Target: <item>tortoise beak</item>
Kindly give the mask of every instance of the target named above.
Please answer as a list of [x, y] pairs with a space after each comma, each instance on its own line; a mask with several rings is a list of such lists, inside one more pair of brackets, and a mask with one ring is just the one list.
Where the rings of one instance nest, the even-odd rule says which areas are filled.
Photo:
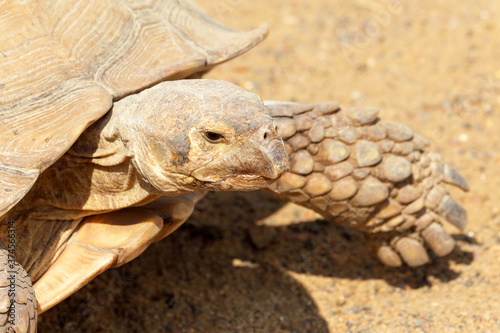
[[271, 183], [277, 180], [283, 174], [290, 169], [289, 160], [281, 136], [277, 133], [275, 124], [273, 120], [268, 126], [264, 126], [258, 129], [250, 138], [249, 143], [248, 156], [254, 160], [254, 163], [248, 163], [253, 165], [254, 171], [263, 177], [268, 179]]
[[266, 153], [272, 166], [272, 170], [268, 172], [262, 172], [263, 176], [273, 181], [278, 180], [285, 172], [289, 171], [290, 167], [288, 156], [286, 153], [282, 140], [276, 140], [271, 144], [267, 152], [261, 152], [265, 155]]
[[289, 170], [289, 161], [281, 139], [276, 139], [266, 145], [261, 145], [253, 140], [249, 140], [242, 149], [243, 153], [233, 157], [233, 164], [238, 166], [232, 171], [236, 174], [245, 175], [253, 175], [265, 178], [271, 183], [277, 180], [284, 173]]

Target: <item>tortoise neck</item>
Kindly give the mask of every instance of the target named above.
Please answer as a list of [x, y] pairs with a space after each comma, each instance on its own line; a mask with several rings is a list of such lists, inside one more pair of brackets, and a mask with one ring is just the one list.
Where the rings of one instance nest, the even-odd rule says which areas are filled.
[[[86, 157], [86, 151], [75, 149], [79, 146], [75, 144], [71, 149], [50, 167], [41, 174], [35, 185], [15, 209], [16, 213], [28, 212], [32, 218], [55, 220], [64, 219], [74, 219], [86, 216], [117, 210], [132, 206], [140, 206], [150, 202], [161, 196], [137, 177], [137, 173], [131, 159], [127, 157], [115, 158], [111, 165], [102, 164], [103, 159], [97, 159], [98, 163], [90, 156]], [[88, 131], [79, 140], [84, 140], [88, 143], [92, 141], [93, 136], [92, 131]], [[112, 161], [109, 157], [106, 161]]]
[[29, 211], [32, 218], [56, 220], [63, 219], [74, 219], [82, 217], [121, 209], [132, 206], [140, 206], [148, 203], [160, 197], [160, 195], [154, 194], [144, 188], [137, 179], [132, 165], [128, 161], [114, 167], [104, 167], [90, 163], [76, 163], [64, 155], [61, 159], [43, 173], [35, 185], [19, 204], [17, 211]]

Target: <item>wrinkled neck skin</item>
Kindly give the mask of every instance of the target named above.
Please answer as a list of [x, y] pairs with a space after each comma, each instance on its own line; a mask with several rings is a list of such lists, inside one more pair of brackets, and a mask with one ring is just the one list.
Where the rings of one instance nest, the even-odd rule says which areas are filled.
[[[64, 156], [43, 172], [36, 184], [25, 197], [14, 209], [12, 214], [29, 214], [32, 219], [72, 219], [134, 206], [142, 206], [162, 196], [173, 196], [200, 190], [256, 190], [267, 186], [284, 173], [288, 167], [288, 161], [282, 141], [275, 129], [274, 123], [258, 97], [228, 83], [209, 80], [187, 80], [164, 83], [118, 101], [106, 115], [87, 129]], [[207, 138], [207, 133], [219, 133], [222, 139], [213, 142]]]

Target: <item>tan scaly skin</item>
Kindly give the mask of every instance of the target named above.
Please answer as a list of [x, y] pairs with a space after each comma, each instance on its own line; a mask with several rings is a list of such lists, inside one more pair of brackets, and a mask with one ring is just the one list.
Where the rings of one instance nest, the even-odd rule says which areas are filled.
[[365, 232], [377, 246], [377, 255], [384, 264], [395, 267], [401, 266], [403, 261], [410, 266], [419, 266], [430, 262], [425, 246], [426, 243], [437, 256], [444, 256], [450, 253], [455, 245], [454, 239], [445, 232], [440, 222], [446, 220], [461, 230], [465, 228], [467, 217], [465, 210], [452, 199], [444, 187], [445, 182], [468, 191], [468, 184], [454, 169], [443, 163], [438, 155], [426, 152], [427, 141], [404, 125], [378, 118], [378, 109], [360, 108], [342, 109], [335, 103], [311, 104], [307, 105], [281, 102], [266, 102], [284, 140], [286, 149], [291, 161], [291, 169], [267, 190], [279, 197], [315, 210], [327, 219]]

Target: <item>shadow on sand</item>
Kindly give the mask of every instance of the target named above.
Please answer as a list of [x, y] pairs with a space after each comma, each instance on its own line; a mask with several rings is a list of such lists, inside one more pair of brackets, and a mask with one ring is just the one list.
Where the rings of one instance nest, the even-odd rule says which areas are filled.
[[[41, 316], [39, 332], [238, 332], [328, 332], [327, 324], [307, 289], [292, 273], [348, 279], [366, 280], [383, 279], [396, 288], [418, 288], [430, 286], [429, 276], [446, 282], [455, 279], [460, 275], [449, 266], [452, 261], [467, 264], [472, 261], [472, 255], [457, 248], [447, 258], [433, 258], [433, 263], [421, 268], [388, 268], [379, 263], [362, 233], [322, 220], [294, 224], [287, 226], [255, 226], [255, 221], [264, 219], [286, 204], [263, 192], [221, 193], [210, 196], [201, 202], [189, 222], [165, 240], [154, 244], [137, 259], [123, 267], [105, 272], [66, 301]], [[331, 299], [336, 299], [335, 280], [328, 292]], [[460, 240], [469, 242], [473, 240], [457, 236]], [[265, 239], [260, 244], [256, 239]]]

